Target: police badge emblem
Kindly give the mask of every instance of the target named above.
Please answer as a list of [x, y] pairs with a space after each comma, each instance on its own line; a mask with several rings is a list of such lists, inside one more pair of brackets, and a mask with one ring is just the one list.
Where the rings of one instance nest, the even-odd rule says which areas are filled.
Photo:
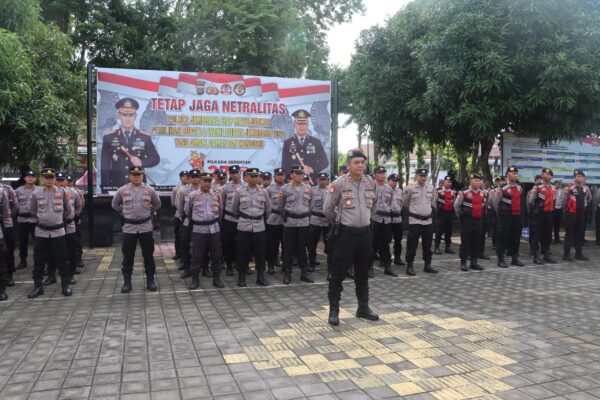
[[217, 87], [213, 85], [211, 85], [206, 89], [206, 93], [209, 95], [218, 95], [219, 93], [219, 91]]
[[220, 93], [224, 95], [231, 95], [232, 93], [232, 89], [230, 85], [228, 84], [224, 84], [222, 85], [221, 86]]
[[199, 95], [203, 95], [205, 92], [205, 87], [206, 83], [204, 80], [198, 79], [196, 81], [196, 93]]
[[234, 89], [233, 90], [236, 95], [240, 96], [244, 95], [246, 90], [244, 84], [240, 83], [237, 83], [234, 87]]

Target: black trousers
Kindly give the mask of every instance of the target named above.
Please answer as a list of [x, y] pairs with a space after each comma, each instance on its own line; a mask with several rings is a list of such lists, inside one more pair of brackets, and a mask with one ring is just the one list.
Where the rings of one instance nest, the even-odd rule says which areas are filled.
[[252, 232], [238, 231], [235, 237], [236, 243], [236, 253], [237, 255], [236, 266], [238, 273], [244, 275], [249, 265], [251, 259], [254, 258], [256, 270], [260, 273], [264, 272], [266, 257], [266, 231], [258, 232]]
[[330, 228], [329, 225], [324, 227], [320, 226], [313, 225], [309, 225], [309, 231], [307, 243], [308, 259], [308, 264], [313, 266], [316, 265], [316, 252], [319, 241], [323, 238], [325, 253], [328, 254], [329, 252], [329, 243], [328, 236]]
[[406, 262], [414, 262], [416, 254], [419, 238], [421, 238], [422, 244], [423, 260], [427, 263], [431, 263], [432, 257], [432, 252], [431, 248], [433, 236], [433, 224], [422, 225], [420, 224], [410, 224], [407, 239]]
[[483, 219], [476, 219], [466, 215], [462, 215], [460, 220], [461, 224], [460, 237], [461, 235], [461, 244], [459, 250], [459, 255], [462, 263], [468, 260], [475, 261], [480, 253], [480, 241], [484, 239], [484, 223]]
[[600, 244], [600, 207], [597, 207], [595, 211], [595, 226], [596, 238], [596, 242]]
[[489, 238], [490, 236], [492, 240], [492, 244], [495, 248], [497, 241], [497, 218], [495, 210], [491, 208], [488, 209], [487, 219], [488, 231], [487, 229], [488, 235]]
[[33, 275], [34, 285], [38, 287], [42, 286], [43, 275], [46, 262], [50, 266], [58, 269], [62, 280], [65, 281], [70, 277], [65, 258], [66, 252], [65, 242], [66, 244], [65, 236], [61, 236], [53, 238], [43, 237], [34, 237], [34, 251], [33, 255], [34, 261]]
[[392, 223], [391, 226], [394, 243], [393, 249], [394, 251], [394, 261], [401, 259], [402, 248], [403, 230], [403, 223]]
[[550, 255], [550, 246], [552, 239], [552, 233], [554, 225], [554, 212], [547, 212], [539, 211], [531, 215], [530, 234], [533, 254], [537, 256], [540, 252], [544, 255]]
[[380, 259], [382, 265], [388, 265], [391, 263], [390, 244], [392, 236], [392, 223], [387, 224], [376, 222], [372, 222], [372, 234], [374, 245], [374, 247], [379, 255]]
[[199, 274], [203, 265], [207, 263], [210, 256], [211, 266], [214, 276], [219, 276], [222, 268], [221, 255], [221, 243], [220, 232], [212, 233], [195, 233], [193, 231], [191, 235], [192, 239], [191, 274]]
[[26, 261], [27, 257], [28, 250], [29, 238], [34, 236], [35, 229], [36, 223], [19, 223], [17, 228], [18, 232], [19, 249], [20, 261]]
[[155, 275], [156, 268], [155, 267], [155, 261], [153, 256], [154, 250], [154, 241], [152, 232], [146, 232], [137, 234], [123, 233], [122, 253], [123, 253], [122, 270], [124, 275], [131, 275], [133, 272], [134, 256], [138, 241], [139, 241], [142, 252], [142, 256], [144, 261], [144, 267], [146, 276], [150, 277]]
[[560, 240], [560, 231], [563, 212], [562, 214], [562, 209], [555, 209], [554, 212], [554, 238], [556, 241]]
[[279, 248], [282, 243], [283, 233], [283, 225], [272, 225], [266, 224], [267, 244], [267, 254], [266, 259], [269, 264], [274, 264], [279, 256]]
[[75, 233], [65, 234], [66, 260], [67, 268], [70, 278], [74, 276], [77, 265], [77, 256], [76, 241], [77, 241]]
[[179, 253], [181, 257], [181, 264], [187, 272], [190, 270], [191, 258], [191, 246], [192, 226], [184, 226], [182, 225], [180, 229], [179, 236]]
[[361, 228], [350, 228], [341, 226], [338, 235], [331, 238], [332, 242], [332, 271], [329, 278], [329, 283], [328, 298], [331, 303], [339, 303], [343, 289], [342, 283], [345, 279], [348, 266], [354, 266], [354, 277], [356, 296], [359, 302], [368, 302], [369, 298], [368, 275], [368, 270], [373, 257], [371, 232], [369, 227]]
[[77, 221], [75, 226], [76, 228], [75, 236], [76, 238], [76, 245], [75, 243], [76, 251], [77, 265], [81, 265], [82, 264], [82, 260], [83, 250], [82, 245], [81, 224]]
[[308, 263], [306, 248], [308, 238], [309, 226], [303, 227], [283, 227], [283, 246], [285, 250], [283, 254], [283, 270], [290, 272], [292, 268], [294, 256], [297, 259], [299, 267], [304, 270], [307, 267]]
[[488, 232], [489, 226], [489, 214], [482, 216], [482, 226], [480, 240], [479, 238], [478, 245], [477, 249], [478, 251], [478, 256], [483, 254], [485, 253], [486, 233]]
[[174, 245], [176, 254], [174, 255], [179, 256], [180, 256], [180, 233], [182, 225], [182, 222], [180, 218], [174, 218], [173, 222], [174, 232], [175, 241]]
[[450, 247], [453, 228], [454, 210], [449, 211], [445, 211], [438, 208], [437, 210], [437, 214], [435, 242], [435, 247], [438, 248], [439, 247], [443, 237], [446, 247]]
[[4, 254], [0, 250], [0, 289], [5, 289], [8, 277], [7, 274], [6, 262], [6, 258]]
[[566, 212], [563, 216], [565, 230], [564, 247], [565, 253], [570, 252], [571, 248], [575, 247], [577, 253], [581, 253], [584, 240], [586, 223], [585, 220], [585, 210], [579, 210], [575, 213]]
[[514, 215], [509, 211], [499, 211], [497, 215], [497, 240], [496, 251], [499, 258], [503, 257], [507, 251], [508, 256], [518, 256], [519, 252], [520, 240], [522, 232], [522, 215]]
[[4, 258], [6, 266], [6, 270], [9, 272], [15, 272], [15, 258], [14, 254], [15, 248], [15, 227], [4, 227], [4, 237], [7, 249], [6, 253], [3, 258]]
[[238, 234], [237, 227], [237, 222], [234, 222], [223, 219], [221, 229], [221, 239], [222, 245], [223, 257], [227, 265], [237, 261], [237, 244], [236, 235]]

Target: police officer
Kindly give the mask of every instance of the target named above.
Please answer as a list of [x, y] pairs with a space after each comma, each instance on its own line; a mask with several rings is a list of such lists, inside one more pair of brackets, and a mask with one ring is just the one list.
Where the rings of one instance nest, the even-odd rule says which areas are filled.
[[282, 242], [283, 232], [283, 219], [279, 207], [282, 195], [282, 188], [284, 185], [285, 174], [282, 168], [276, 168], [274, 171], [274, 182], [266, 188], [271, 201], [272, 211], [266, 222], [267, 242], [267, 253], [268, 273], [273, 275], [275, 266], [280, 267], [279, 258], [279, 249]]
[[301, 109], [293, 113], [295, 135], [285, 140], [283, 144], [282, 157], [282, 168], [286, 171], [290, 171], [292, 166], [300, 164], [304, 167], [304, 172], [309, 175], [312, 182], [316, 182], [317, 173], [322, 171], [329, 166], [329, 161], [321, 142], [317, 137], [309, 135], [309, 119], [311, 116], [308, 111]]
[[143, 183], [144, 175], [144, 169], [139, 166], [131, 166], [129, 172], [130, 183], [119, 188], [112, 200], [112, 208], [121, 213], [124, 219], [124, 223], [122, 228], [123, 236], [122, 250], [123, 254], [122, 269], [124, 283], [121, 289], [122, 294], [132, 291], [132, 277], [135, 252], [138, 240], [141, 247], [146, 277], [146, 288], [150, 291], [157, 291], [157, 286], [155, 280], [155, 261], [153, 256], [154, 250], [153, 227], [152, 217], [154, 212], [161, 208], [161, 202], [159, 196], [153, 188]]
[[505, 261], [505, 253], [512, 257], [512, 264], [521, 267], [525, 265], [519, 260], [519, 248], [522, 229], [522, 216], [521, 205], [522, 187], [517, 183], [518, 173], [518, 169], [513, 166], [509, 166], [506, 172], [506, 183], [500, 187], [494, 196], [493, 201], [493, 205], [497, 218], [497, 244], [496, 248], [498, 259], [498, 266], [507, 269], [508, 265]]
[[101, 164], [101, 185], [104, 190], [113, 190], [128, 183], [128, 172], [131, 166], [138, 166], [144, 168], [149, 168], [158, 165], [160, 159], [150, 135], [137, 129], [135, 125], [139, 104], [134, 98], [122, 98], [115, 105], [120, 123], [119, 129], [105, 132], [102, 139]]
[[229, 277], [233, 275], [233, 262], [236, 261], [236, 237], [238, 220], [232, 209], [236, 190], [241, 186], [240, 179], [240, 169], [239, 165], [230, 165], [229, 168], [230, 181], [223, 186], [221, 190], [221, 196], [224, 207], [224, 216], [222, 222], [222, 228], [221, 235], [223, 254], [226, 265], [226, 273]]
[[[4, 301], [8, 299], [6, 292], [7, 281], [12, 278], [12, 274], [10, 274], [6, 267], [7, 255], [6, 257], [7, 248], [3, 230], [0, 228], [0, 301]], [[9, 199], [7, 191], [4, 187], [0, 187], [0, 218], [5, 222], [12, 217]], [[14, 281], [12, 285], [14, 286]]]
[[[477, 258], [480, 251], [479, 242], [483, 237], [483, 221], [486, 207], [487, 193], [481, 187], [483, 177], [478, 173], [474, 173], [470, 175], [470, 185], [468, 189], [459, 192], [454, 203], [454, 209], [461, 225], [461, 243], [459, 251], [462, 271], [477, 270], [484, 270], [477, 262]], [[468, 258], [470, 261], [470, 266], [466, 266]]]
[[180, 238], [181, 226], [182, 222], [181, 217], [181, 213], [178, 208], [179, 198], [181, 195], [183, 188], [187, 185], [188, 177], [188, 171], [180, 171], [179, 175], [180, 183], [174, 186], [171, 195], [171, 204], [175, 211], [174, 218], [174, 233], [175, 241], [174, 245], [175, 249], [175, 255], [173, 256], [173, 260], [177, 260], [181, 257], [180, 250], [180, 244], [181, 246]]
[[250, 260], [254, 257], [257, 274], [256, 283], [261, 286], [269, 286], [264, 274], [266, 255], [266, 239], [265, 220], [271, 212], [271, 203], [267, 190], [257, 184], [260, 171], [256, 168], [247, 168], [247, 185], [236, 189], [231, 211], [238, 218], [236, 239], [237, 253], [236, 265], [238, 272], [238, 287], [246, 287], [246, 277]]
[[554, 232], [554, 243], [561, 243], [560, 236], [560, 230], [562, 218], [563, 191], [562, 184], [563, 183], [562, 179], [555, 179], [553, 183], [556, 191], [555, 197], [554, 208], [555, 208], [554, 215], [554, 224], [553, 228]]
[[[180, 278], [185, 279], [191, 277], [191, 243], [193, 226], [190, 222], [190, 215], [186, 215], [187, 204], [189, 201], [189, 195], [194, 191], [199, 190], [201, 181], [200, 176], [202, 172], [198, 169], [193, 169], [188, 172], [188, 184], [183, 188], [179, 197], [177, 207], [180, 211], [180, 215], [182, 219], [182, 224], [180, 241], [181, 267], [183, 271]], [[206, 266], [203, 271], [208, 275], [207, 270], [209, 266]]]
[[590, 260], [582, 254], [582, 248], [584, 241], [586, 223], [585, 219], [586, 209], [592, 198], [589, 188], [585, 184], [585, 173], [577, 168], [574, 172], [574, 182], [568, 185], [563, 192], [563, 216], [565, 231], [563, 260], [570, 261], [574, 260], [570, 253], [573, 246], [576, 249], [575, 260], [588, 261]]
[[67, 187], [71, 189], [79, 198], [81, 205], [81, 210], [77, 213], [76, 211], [74, 219], [75, 225], [75, 229], [76, 267], [75, 274], [79, 274], [81, 272], [76, 268], [82, 268], [85, 266], [82, 260], [83, 252], [82, 242], [81, 227], [81, 214], [85, 205], [84, 193], [74, 185], [74, 179], [72, 175], [68, 174], [67, 177]]
[[272, 183], [272, 174], [269, 172], [263, 172], [262, 175], [262, 185], [265, 189], [269, 187]]
[[29, 299], [44, 294], [42, 282], [45, 263], [58, 267], [61, 278], [61, 291], [64, 296], [71, 296], [72, 292], [69, 286], [69, 279], [70, 275], [65, 261], [65, 226], [64, 221], [72, 211], [70, 199], [71, 193], [54, 185], [56, 172], [53, 168], [46, 167], [41, 170], [43, 187], [34, 191], [31, 196], [29, 212], [37, 218], [37, 224], [35, 229], [34, 252], [34, 269], [33, 273], [34, 287], [28, 295]]
[[[392, 216], [391, 212], [392, 202], [392, 196], [393, 192], [391, 187], [385, 183], [385, 168], [380, 166], [374, 169], [374, 177], [377, 187], [377, 196], [375, 205], [376, 211], [372, 218], [374, 250], [379, 254], [381, 266], [384, 268], [384, 274], [392, 276], [398, 276], [392, 269], [391, 264], [390, 243], [392, 236]], [[371, 269], [370, 277], [374, 276]]]
[[409, 185], [404, 192], [403, 199], [403, 207], [408, 208], [409, 222], [409, 231], [407, 239], [407, 252], [406, 256], [407, 268], [406, 273], [410, 276], [416, 276], [413, 266], [419, 239], [421, 237], [424, 263], [424, 272], [429, 273], [437, 273], [438, 271], [431, 266], [432, 254], [431, 248], [433, 235], [433, 227], [432, 220], [437, 198], [437, 193], [432, 185], [426, 183], [428, 170], [420, 168], [416, 170], [416, 183]]
[[292, 176], [292, 181], [282, 187], [282, 198], [279, 206], [283, 217], [283, 245], [284, 249], [283, 258], [284, 284], [291, 284], [291, 272], [294, 259], [297, 260], [301, 273], [300, 280], [309, 283], [314, 283], [308, 272], [308, 264], [306, 248], [309, 230], [309, 222], [311, 214], [310, 207], [312, 200], [312, 191], [311, 186], [303, 182], [304, 176], [303, 168], [299, 165], [294, 165], [291, 170]]
[[328, 239], [329, 225], [329, 221], [325, 216], [323, 212], [324, 199], [327, 192], [327, 186], [329, 182], [329, 176], [325, 173], [319, 173], [317, 176], [317, 186], [312, 187], [312, 202], [310, 206], [311, 214], [309, 222], [309, 234], [307, 246], [308, 254], [308, 272], [315, 272], [315, 267], [320, 264], [316, 260], [316, 252], [318, 244], [322, 236], [325, 247], [325, 254], [329, 253]]
[[594, 193], [592, 204], [593, 209], [595, 216], [595, 223], [596, 243], [598, 245], [600, 245], [600, 187], [597, 186]]
[[[14, 253], [15, 247], [15, 232], [13, 216], [18, 214], [18, 203], [15, 190], [10, 185], [2, 184], [1, 187], [7, 193], [10, 210], [10, 215], [6, 215], [3, 221], [4, 235], [4, 239], [6, 246], [5, 260], [7, 273], [6, 280], [6, 286], [11, 287], [15, 286], [13, 275], [16, 270]], [[2, 177], [0, 175], [0, 181], [2, 181]]]
[[392, 222], [392, 232], [394, 243], [394, 264], [400, 266], [406, 265], [404, 261], [403, 262], [401, 257], [402, 249], [403, 227], [402, 221], [403, 197], [403, 191], [398, 184], [399, 178], [397, 174], [390, 174], [388, 177], [388, 184], [392, 190], [392, 204], [391, 208]]
[[[544, 262], [553, 263], [557, 262], [552, 258], [550, 246], [552, 239], [552, 233], [554, 222], [554, 201], [556, 190], [551, 182], [553, 175], [551, 168], [542, 168], [542, 183], [534, 185], [530, 192], [528, 199], [528, 203], [531, 214], [530, 213], [531, 228], [530, 235], [532, 239], [533, 253], [534, 257], [533, 262], [536, 264], [543, 264]], [[543, 259], [540, 256], [540, 245]]]
[[446, 176], [442, 184], [442, 187], [437, 189], [436, 227], [435, 244], [435, 254], [442, 254], [440, 250], [440, 244], [443, 236], [444, 236], [445, 246], [445, 252], [449, 254], [453, 254], [455, 253], [451, 248], [451, 241], [453, 230], [454, 209], [453, 205], [457, 193], [452, 188], [452, 179], [450, 176]]
[[486, 236], [489, 230], [491, 216], [490, 213], [491, 206], [489, 202], [489, 194], [490, 192], [487, 188], [484, 180], [480, 178], [480, 188], [482, 192], [484, 192], [486, 199], [486, 205], [483, 211], [483, 228], [481, 233], [481, 237], [479, 241], [478, 256], [479, 259], [488, 260], [492, 258], [485, 253]]
[[[530, 255], [534, 257], [534, 248], [533, 241], [534, 237], [531, 233], [532, 230], [535, 230], [535, 226], [536, 220], [532, 216], [533, 211], [530, 203], [530, 199], [533, 192], [531, 189], [526, 196], [526, 201], [527, 215], [529, 222], [529, 234], [528, 241], [530, 248]], [[542, 182], [542, 175], [536, 175], [534, 181], [534, 187], [539, 186]], [[539, 247], [539, 236], [538, 239], [538, 249]]]
[[334, 326], [339, 325], [339, 304], [343, 288], [342, 283], [346, 276], [348, 265], [354, 265], [354, 271], [355, 291], [358, 302], [357, 317], [375, 321], [379, 319], [378, 315], [371, 310], [369, 303], [368, 271], [372, 257], [371, 218], [375, 212], [376, 186], [375, 181], [370, 177], [364, 174], [365, 170], [366, 156], [362, 149], [356, 148], [347, 152], [347, 161], [349, 173], [340, 177], [331, 184], [326, 195], [324, 206], [324, 213], [335, 226], [332, 230], [332, 273], [330, 274], [328, 295], [330, 308], [329, 313], [328, 323]]
[[200, 270], [207, 264], [205, 258], [210, 255], [212, 271], [213, 286], [223, 289], [224, 285], [220, 277], [222, 267], [221, 256], [221, 244], [219, 222], [220, 217], [222, 213], [222, 201], [219, 193], [211, 189], [212, 181], [212, 175], [208, 171], [199, 175], [201, 180], [199, 189], [192, 191], [189, 195], [185, 207], [185, 215], [187, 216], [192, 227], [191, 240], [192, 244], [191, 271], [192, 282], [189, 288], [191, 290], [199, 288], [199, 276]]
[[[76, 283], [74, 276], [77, 272], [76, 236], [75, 217], [81, 213], [83, 205], [77, 192], [67, 186], [67, 175], [63, 170], [56, 173], [56, 185], [61, 188], [70, 193], [71, 210], [65, 217], [65, 235], [66, 257], [66, 262], [69, 273], [69, 284], [73, 285]], [[54, 274], [50, 267], [56, 268], [56, 265], [52, 264], [48, 266], [49, 276]]]
[[31, 198], [34, 191], [40, 187], [35, 185], [36, 181], [35, 171], [29, 170], [25, 172], [24, 177], [25, 185], [19, 187], [16, 190], [17, 199], [19, 204], [19, 209], [17, 221], [17, 232], [19, 244], [19, 251], [20, 261], [16, 268], [17, 270], [22, 269], [27, 267], [27, 260], [29, 239], [30, 235], [34, 235], [35, 228], [37, 220], [30, 210]]

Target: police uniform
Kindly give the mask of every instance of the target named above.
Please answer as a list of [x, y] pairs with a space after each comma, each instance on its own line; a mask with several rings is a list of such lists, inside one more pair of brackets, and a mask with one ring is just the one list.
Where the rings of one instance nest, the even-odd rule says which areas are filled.
[[[328, 294], [330, 310], [328, 321], [331, 325], [339, 325], [339, 304], [343, 288], [342, 283], [346, 276], [348, 265], [354, 265], [356, 293], [358, 301], [357, 317], [375, 320], [380, 319], [369, 307], [368, 271], [372, 257], [371, 218], [375, 211], [375, 201], [377, 193], [376, 184], [372, 177], [365, 175], [354, 178], [349, 174], [341, 177], [331, 183], [326, 196], [323, 210], [328, 219], [335, 225], [332, 231], [332, 272], [329, 278], [329, 287]], [[363, 149], [358, 148], [348, 151], [347, 160], [351, 163], [356, 158], [367, 159]]]
[[[432, 221], [433, 213], [436, 203], [436, 191], [433, 186], [427, 183], [420, 185], [416, 183], [408, 186], [404, 192], [403, 199], [403, 207], [408, 209], [409, 223], [409, 231], [407, 239], [407, 249], [406, 256], [407, 268], [406, 273], [410, 276], [416, 275], [413, 266], [419, 239], [420, 236], [422, 243], [423, 258], [425, 263], [424, 268], [424, 272], [429, 273], [437, 273], [438, 271], [431, 266], [432, 254], [431, 248], [433, 236], [433, 226]], [[427, 169], [417, 169], [415, 174], [423, 176], [428, 174]]]
[[[121, 127], [116, 130], [105, 132], [102, 139], [101, 164], [101, 186], [104, 191], [110, 190], [114, 190], [128, 183], [128, 174], [129, 170], [133, 165], [131, 162], [131, 157], [137, 157], [141, 162], [142, 168], [148, 168], [153, 167], [159, 164], [160, 159], [150, 135], [135, 128], [126, 131]], [[139, 104], [136, 100], [129, 98], [123, 98], [116, 103], [115, 107], [119, 113], [128, 115], [135, 114], [139, 108]]]
[[[222, 222], [222, 228], [221, 235], [223, 254], [228, 276], [233, 275], [233, 263], [236, 262], [236, 243], [237, 225], [238, 221], [237, 217], [233, 212], [233, 201], [235, 196], [235, 192], [242, 184], [231, 181], [226, 183], [221, 190], [221, 196], [224, 207], [224, 214]], [[237, 165], [230, 165], [229, 170], [230, 174], [240, 172], [240, 167]]]
[[[69, 297], [72, 293], [68, 282], [70, 277], [65, 258], [65, 219], [72, 213], [72, 209], [70, 200], [71, 194], [62, 188], [53, 185], [35, 190], [31, 196], [29, 212], [37, 218], [34, 243], [34, 269], [33, 273], [34, 287], [27, 297], [34, 298], [44, 293], [42, 283], [44, 269], [46, 262], [58, 268], [61, 278], [62, 295]], [[54, 179], [56, 172], [51, 168], [42, 168], [41, 175], [48, 179]]]
[[[483, 238], [484, 231], [483, 227], [483, 223], [487, 206], [487, 193], [480, 188], [475, 189], [471, 185], [467, 190], [459, 191], [454, 202], [453, 207], [461, 225], [461, 243], [459, 252], [461, 263], [461, 271], [468, 271], [469, 269], [478, 270], [484, 270], [477, 262], [477, 258], [480, 251], [479, 243]], [[479, 174], [475, 173], [470, 175], [470, 179], [477, 179], [481, 180], [484, 178]], [[470, 266], [467, 266], [467, 260], [470, 260]]]
[[[12, 279], [12, 273], [7, 268], [7, 254], [8, 249], [4, 235], [4, 230], [0, 229], [0, 301], [4, 301], [8, 299], [6, 292], [6, 287]], [[7, 220], [12, 219], [10, 203], [7, 189], [3, 185], [0, 189], [0, 211], [1, 213], [0, 218], [5, 224]], [[12, 282], [12, 286], [14, 286], [14, 282]]]
[[[71, 209], [69, 213], [65, 215], [65, 234], [66, 260], [67, 268], [69, 275], [69, 284], [76, 284], [74, 277], [77, 271], [76, 235], [75, 216], [81, 213], [83, 206], [80, 198], [77, 192], [72, 188], [66, 187], [67, 174], [60, 170], [56, 175], [57, 184], [70, 194], [70, 199]], [[51, 264], [48, 267], [49, 276], [54, 274], [56, 266], [57, 265]]]
[[592, 205], [593, 210], [595, 215], [595, 224], [596, 244], [600, 246], [600, 187], [596, 187], [593, 198]]
[[486, 200], [486, 205], [483, 210], [483, 228], [481, 233], [481, 237], [479, 241], [478, 252], [478, 259], [490, 260], [492, 258], [485, 254], [485, 250], [486, 238], [490, 223], [490, 212], [491, 206], [489, 203], [489, 190], [487, 190], [483, 181], [483, 177], [481, 174], [481, 186], [480, 190], [485, 194]]
[[[242, 287], [246, 287], [246, 277], [250, 260], [254, 257], [257, 273], [257, 278], [256, 283], [261, 286], [267, 286], [268, 284], [264, 275], [266, 256], [266, 239], [265, 220], [271, 212], [271, 203], [267, 191], [261, 186], [256, 185], [252, 187], [248, 184], [236, 189], [232, 206], [232, 212], [237, 219], [238, 217], [236, 238], [237, 254], [236, 266], [238, 271], [238, 286]], [[256, 176], [261, 172], [256, 168], [248, 168], [246, 171], [249, 177]]]
[[[376, 180], [377, 188], [377, 196], [375, 202], [375, 207], [376, 211], [372, 218], [374, 251], [379, 254], [380, 261], [386, 275], [398, 276], [392, 269], [391, 264], [390, 243], [392, 238], [392, 198], [393, 192], [392, 188], [383, 181], [380, 185]], [[376, 167], [373, 174], [385, 173], [384, 167]], [[373, 274], [371, 267], [370, 275], [372, 278]]]
[[[457, 193], [451, 188], [442, 187], [437, 190], [436, 224], [435, 247], [435, 254], [441, 254], [440, 245], [443, 235], [445, 243], [445, 252], [449, 254], [454, 254], [454, 252], [451, 248], [451, 240], [453, 231], [454, 209], [454, 201]], [[444, 182], [452, 182], [451, 177], [446, 176]]]
[[10, 214], [3, 219], [4, 237], [6, 248], [5, 258], [7, 274], [6, 281], [6, 285], [10, 287], [15, 285], [13, 278], [13, 275], [16, 269], [15, 264], [14, 249], [15, 251], [15, 232], [13, 216], [18, 214], [18, 203], [15, 190], [9, 185], [3, 184], [2, 186], [8, 197], [8, 201], [10, 210]]
[[[392, 234], [394, 242], [393, 250], [394, 252], [394, 264], [401, 266], [405, 265], [401, 258], [402, 250], [403, 228], [402, 218], [403, 200], [403, 191], [398, 185], [397, 187], [392, 189], [392, 204], [391, 208], [392, 222]], [[398, 181], [399, 179], [397, 174], [390, 174], [387, 181], [393, 180]]]
[[315, 272], [315, 267], [320, 264], [316, 260], [316, 252], [319, 241], [323, 238], [325, 249], [325, 253], [329, 254], [329, 246], [328, 235], [330, 226], [329, 221], [325, 216], [323, 212], [324, 199], [327, 192], [327, 183], [329, 176], [325, 173], [319, 173], [317, 176], [317, 183], [323, 182], [324, 186], [322, 187], [319, 185], [312, 187], [312, 201], [310, 207], [311, 216], [309, 222], [309, 233], [307, 246], [308, 258], [308, 272]]
[[[570, 253], [573, 246], [576, 251], [575, 259], [583, 261], [590, 260], [582, 254], [582, 247], [584, 242], [586, 223], [585, 219], [586, 213], [586, 208], [590, 202], [592, 197], [589, 189], [586, 185], [579, 185], [574, 182], [563, 190], [563, 217], [565, 230], [564, 247], [564, 254], [563, 259], [567, 261], [574, 261]], [[581, 175], [585, 177], [584, 171], [578, 170], [574, 170], [574, 176]]]
[[[278, 260], [279, 254], [279, 249], [282, 244], [283, 234], [283, 218], [279, 208], [282, 195], [282, 188], [285, 183], [279, 184], [275, 181], [266, 189], [271, 202], [272, 211], [266, 222], [267, 242], [267, 253], [268, 273], [273, 275], [275, 266], [281, 266]], [[282, 168], [276, 168], [273, 175], [277, 176], [285, 173]]]
[[[30, 212], [31, 197], [34, 191], [41, 187], [34, 185], [30, 187], [23, 185], [16, 189], [16, 193], [19, 209], [17, 216], [17, 233], [19, 244], [19, 251], [20, 261], [16, 268], [17, 269], [26, 268], [27, 264], [29, 237], [34, 235], [35, 227], [37, 221], [34, 215]], [[29, 176], [35, 177], [35, 174], [31, 169], [24, 174], [24, 177]]]
[[[560, 230], [562, 219], [562, 207], [563, 199], [562, 180], [557, 178], [554, 182], [556, 191], [554, 205], [555, 209], [554, 214], [554, 243], [561, 243], [560, 236]], [[562, 187], [558, 188], [556, 187], [557, 183]]]
[[[182, 220], [182, 225], [180, 237], [180, 249], [181, 261], [180, 270], [183, 270], [181, 277], [183, 279], [189, 278], [191, 275], [192, 239], [192, 231], [193, 227], [190, 221], [191, 216], [186, 214], [187, 206], [190, 199], [190, 194], [200, 188], [199, 180], [192, 183], [192, 178], [199, 178], [201, 174], [201, 171], [197, 169], [193, 169], [188, 172], [191, 183], [182, 188], [178, 201], [177, 207], [180, 213], [180, 216]], [[207, 266], [204, 266], [203, 272], [206, 274]]]
[[[525, 266], [519, 259], [519, 249], [522, 230], [522, 217], [521, 204], [522, 188], [517, 182], [509, 183], [508, 182], [501, 186], [498, 190], [493, 199], [493, 206], [496, 213], [497, 221], [497, 241], [496, 250], [498, 258], [498, 266], [504, 268], [508, 267], [505, 261], [505, 253], [512, 258], [512, 265]], [[511, 165], [507, 170], [507, 175], [511, 172], [518, 173], [518, 169]]]
[[496, 213], [492, 205], [493, 199], [496, 193], [498, 192], [501, 180], [498, 176], [494, 181], [494, 183], [496, 186], [488, 190], [488, 212], [487, 216], [488, 228], [488, 234], [491, 238], [493, 250], [496, 248], [497, 236], [497, 220]]
[[[152, 217], [154, 212], [160, 209], [161, 201], [156, 191], [151, 187], [143, 183], [137, 186], [130, 183], [119, 188], [112, 200], [112, 208], [122, 214], [124, 222], [122, 229], [123, 234], [122, 253], [123, 251], [122, 271], [124, 282], [121, 292], [126, 293], [132, 290], [131, 279], [133, 271], [134, 257], [138, 239], [141, 247], [146, 277], [146, 286], [149, 291], [157, 291], [155, 279], [155, 261], [153, 256], [154, 250], [153, 227]], [[131, 174], [139, 174], [144, 172], [142, 167], [132, 166], [129, 170]]]
[[[551, 256], [551, 251], [550, 246], [552, 239], [552, 233], [554, 222], [554, 203], [556, 190], [551, 183], [544, 183], [543, 180], [540, 184], [534, 185], [530, 192], [528, 199], [528, 204], [530, 212], [530, 234], [535, 264], [543, 264], [544, 262], [554, 263], [555, 261]], [[548, 168], [544, 168], [541, 173], [548, 173], [553, 176], [552, 170]], [[544, 259], [540, 258], [540, 247]]]
[[[210, 257], [212, 270], [213, 286], [220, 288], [225, 287], [220, 277], [222, 267], [221, 256], [221, 245], [219, 221], [222, 211], [222, 204], [220, 194], [212, 190], [204, 191], [200, 188], [191, 192], [185, 207], [185, 215], [189, 217], [189, 222], [192, 226], [191, 241], [192, 242], [191, 273], [192, 281], [189, 289], [193, 290], [199, 288], [199, 277], [200, 271], [207, 263], [207, 253]], [[211, 173], [201, 173], [201, 180], [212, 180]]]
[[[81, 208], [78, 212], [76, 211], [74, 220], [75, 224], [75, 242], [76, 264], [76, 268], [81, 268], [85, 267], [82, 259], [83, 253], [82, 241], [81, 226], [81, 214], [85, 206], [85, 202], [84, 193], [73, 184], [74, 179], [72, 175], [67, 175], [68, 186], [79, 198], [81, 204]], [[76, 269], [76, 273], [76, 274], [81, 273]]]
[[[173, 258], [175, 261], [181, 257], [180, 248], [181, 243], [180, 240], [181, 227], [182, 223], [181, 214], [180, 210], [178, 208], [179, 198], [181, 195], [182, 191], [186, 184], [180, 183], [173, 187], [171, 195], [171, 205], [175, 211], [174, 216], [174, 233], [175, 241], [174, 245], [175, 249], [175, 254]], [[188, 171], [181, 171], [179, 174], [180, 179], [188, 176]]]
[[[322, 171], [329, 166], [329, 160], [321, 142], [317, 137], [311, 136], [307, 133], [305, 137], [300, 137], [296, 134], [291, 137], [286, 139], [283, 144], [282, 157], [282, 167], [284, 171], [290, 171], [292, 166], [299, 164], [309, 166], [314, 170], [310, 175], [313, 183], [316, 182], [317, 173]], [[295, 124], [304, 125], [308, 125], [308, 120], [311, 115], [305, 110], [298, 110], [292, 114]]]

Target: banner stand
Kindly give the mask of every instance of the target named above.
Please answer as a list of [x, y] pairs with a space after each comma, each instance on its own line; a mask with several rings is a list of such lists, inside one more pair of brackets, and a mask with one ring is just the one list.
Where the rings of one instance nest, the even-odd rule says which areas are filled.
[[88, 210], [88, 244], [90, 249], [93, 249], [94, 237], [94, 221], [93, 204], [94, 200], [93, 163], [92, 147], [93, 143], [92, 138], [93, 100], [93, 74], [94, 68], [93, 64], [88, 63], [87, 68], [87, 168], [88, 180], [87, 184], [88, 188], [88, 196], [87, 200]]

